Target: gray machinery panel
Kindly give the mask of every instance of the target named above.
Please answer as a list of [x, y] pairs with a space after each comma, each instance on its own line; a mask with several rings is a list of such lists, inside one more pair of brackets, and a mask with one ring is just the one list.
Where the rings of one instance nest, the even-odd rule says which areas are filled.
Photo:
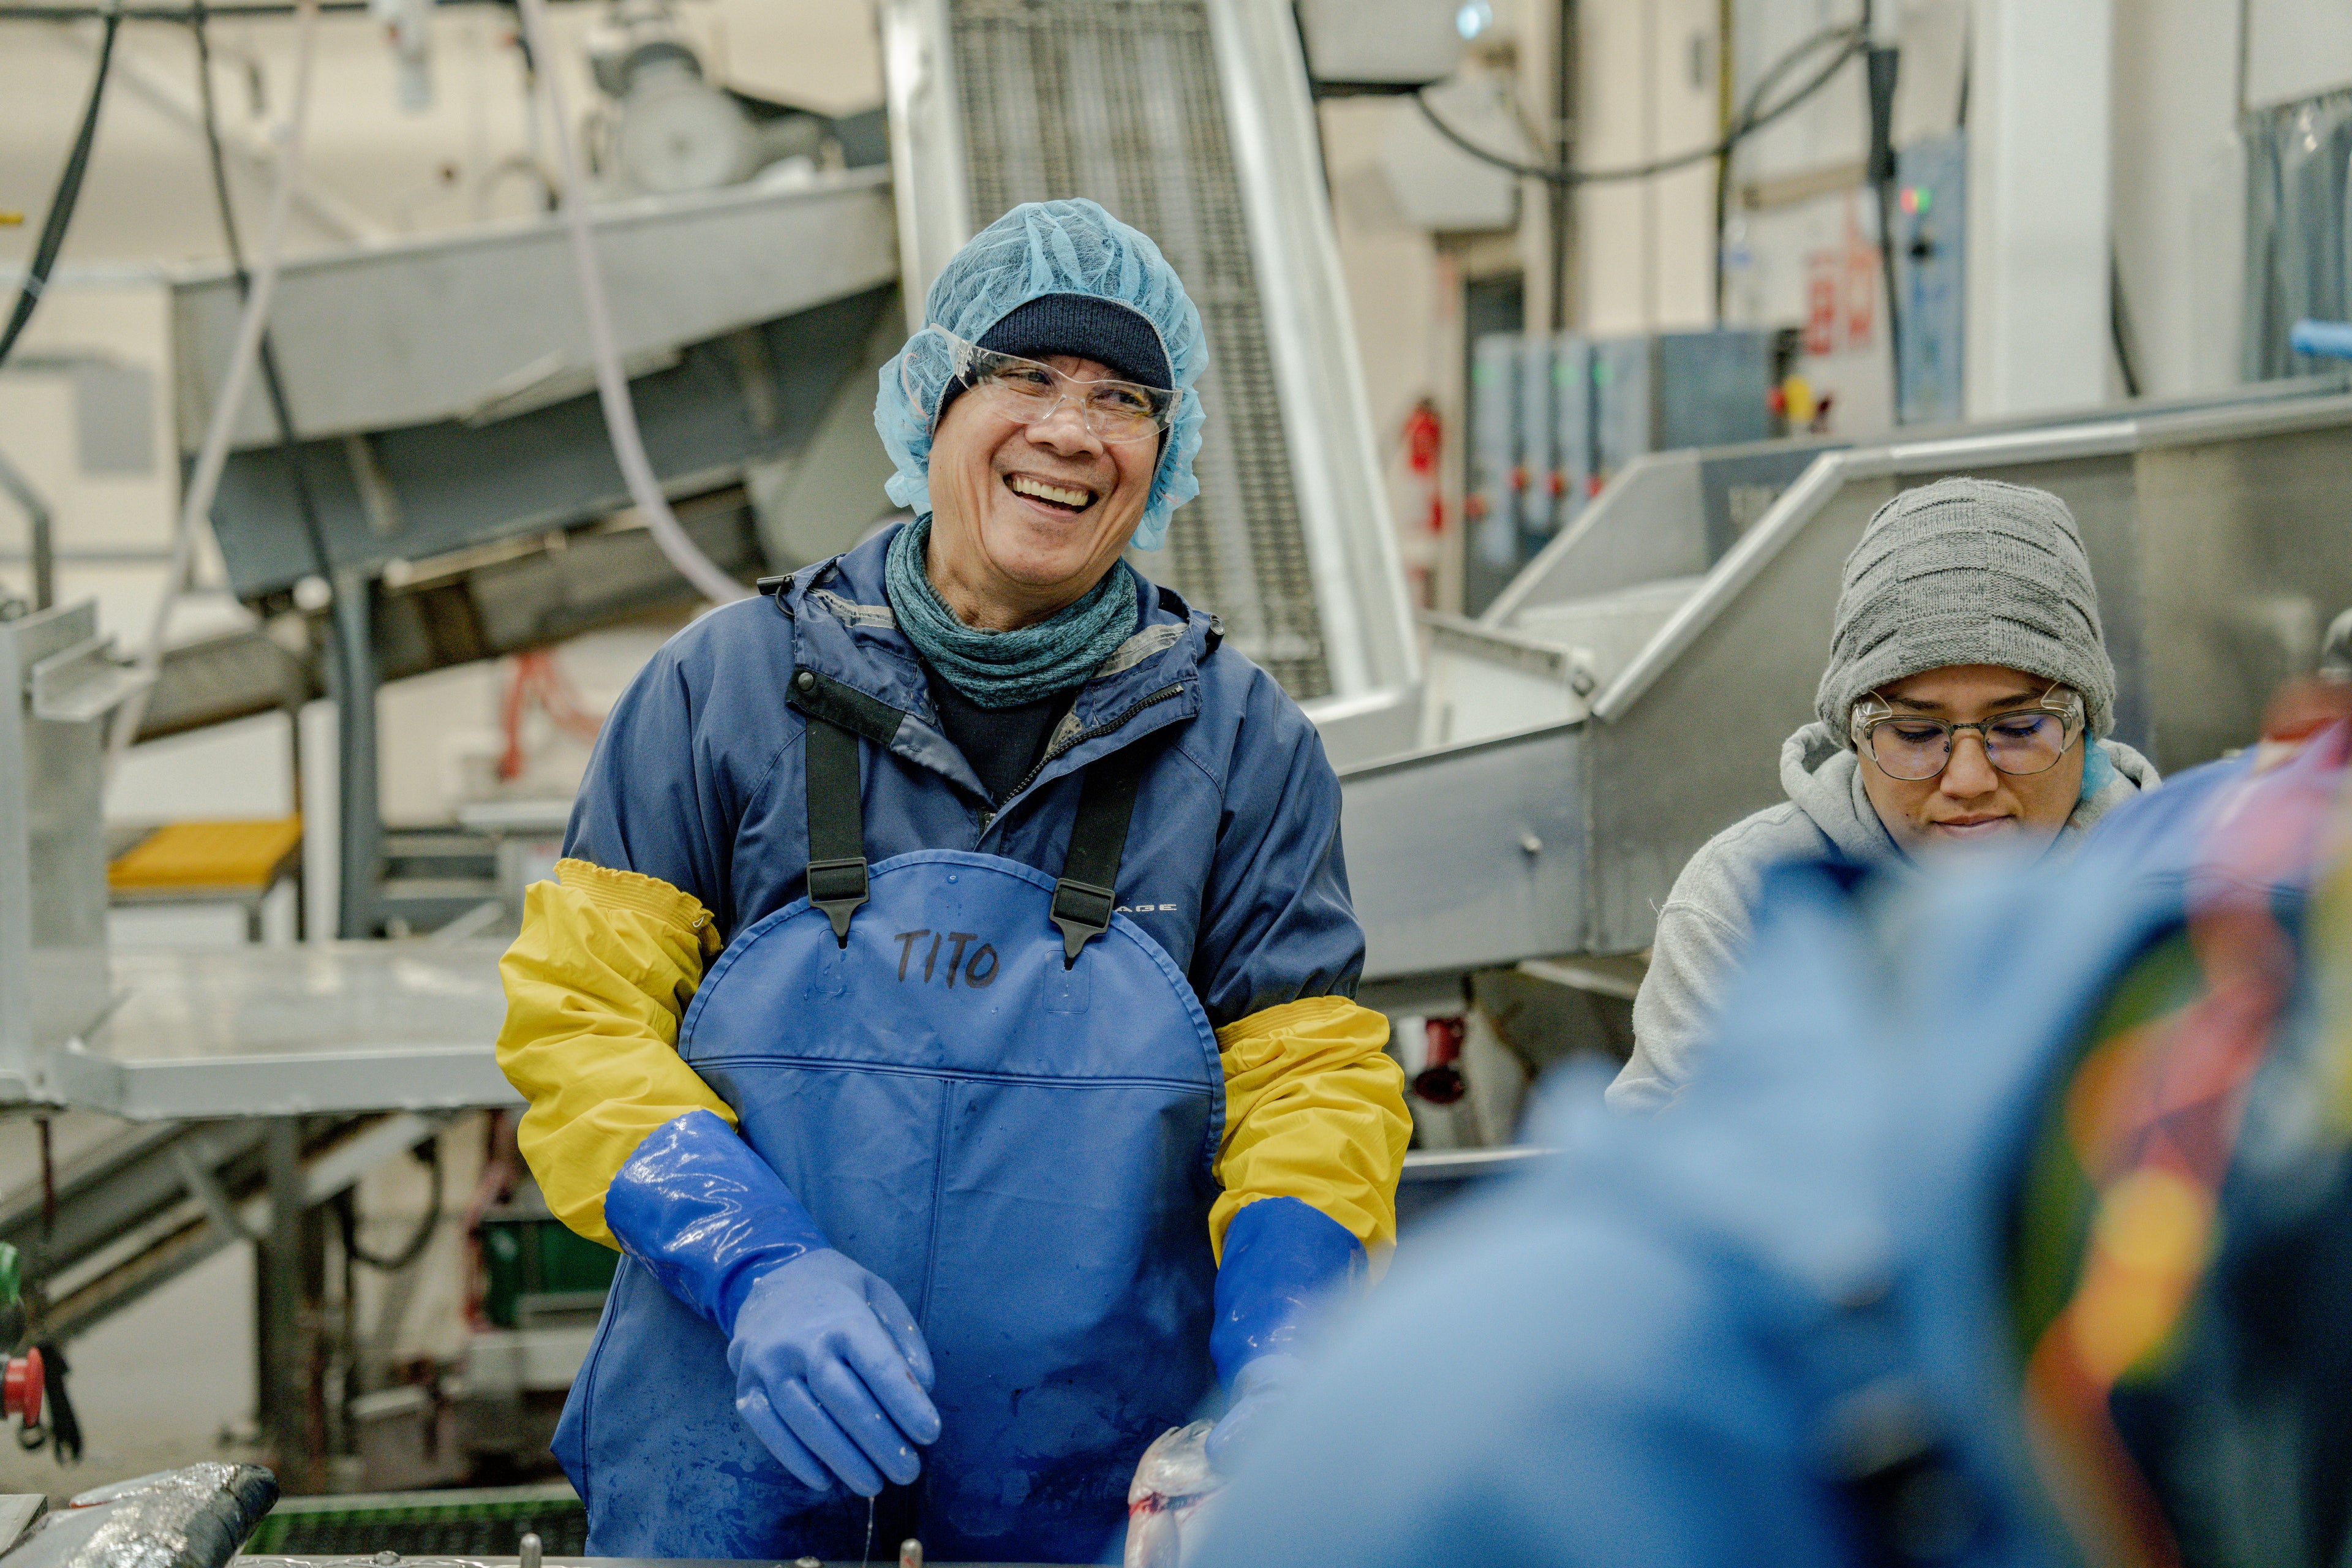
[[1202, 310], [1211, 355], [1200, 387], [1207, 421], [1198, 468], [1202, 494], [1175, 517], [1166, 549], [1140, 564], [1223, 619], [1228, 639], [1302, 698], [1402, 700], [1418, 679], [1417, 655], [1318, 165], [1311, 105], [1291, 9], [1272, 0], [885, 0], [883, 19], [905, 279], [910, 304], [963, 239], [1021, 201], [1086, 195], [1153, 237]]
[[1767, 397], [1771, 381], [1772, 333], [1758, 330], [1724, 329], [1659, 333], [1652, 342], [1652, 450], [1725, 446], [1766, 440], [1772, 433]]
[[[610, 515], [629, 504], [595, 395], [590, 393], [484, 424], [449, 420], [303, 443], [300, 451], [327, 547], [326, 568], [378, 573], [390, 562], [419, 562], [497, 541], [542, 533]], [[887, 285], [680, 350], [675, 365], [635, 377], [630, 387], [650, 462], [667, 485], [688, 493], [735, 483], [746, 460], [793, 454], [810, 440], [847, 378], [863, 373], [865, 343], [896, 302]], [[320, 571], [299, 519], [283, 453], [273, 447], [234, 453], [225, 469], [215, 508], [215, 531], [234, 588], [242, 598], [262, 598]]]
[[[590, 388], [587, 330], [568, 232], [560, 220], [543, 218], [297, 258], [285, 264], [271, 309], [272, 335], [298, 429], [313, 437], [417, 426]], [[620, 353], [627, 363], [887, 284], [896, 274], [896, 247], [887, 171], [877, 168], [824, 174], [809, 186], [782, 191], [753, 185], [599, 205], [593, 218]], [[240, 307], [235, 277], [216, 266], [173, 279], [179, 443], [184, 451], [199, 446], [226, 363]], [[232, 426], [235, 447], [273, 445], [278, 434], [257, 385]]]
[[1444, 753], [1444, 802], [1433, 798], [1428, 771], [1414, 760], [1360, 767], [1345, 773], [1342, 832], [1349, 847], [1350, 888], [1367, 938], [1366, 979], [1391, 982], [1412, 975], [1454, 972], [1525, 958], [1584, 950], [1586, 727], [1570, 724], [1452, 749]]
[[1648, 337], [1596, 339], [1591, 343], [1591, 368], [1595, 469], [1605, 482], [1638, 457], [1656, 449], [1652, 429], [1651, 341]]
[[124, 998], [92, 1033], [52, 1059], [55, 1088], [65, 1102], [137, 1121], [404, 1109], [416, 1110], [514, 1105], [520, 1100], [500, 1072], [490, 1050], [507, 1010], [497, 964], [503, 942], [464, 944], [354, 942], [306, 946], [294, 952], [257, 948], [117, 953], [113, 969]]
[[94, 602], [43, 610], [0, 625], [0, 1099], [17, 1100], [40, 1089], [45, 1056], [89, 1026], [108, 1006], [106, 852], [101, 808], [105, 728], [116, 705], [145, 682], [112, 661], [110, 639], [100, 636]]
[[1516, 496], [1513, 477], [1518, 464], [1519, 419], [1517, 406], [1524, 384], [1519, 373], [1521, 339], [1515, 333], [1482, 335], [1473, 346], [1471, 369], [1472, 437], [1467, 489], [1475, 499], [1479, 513], [1472, 521], [1471, 545], [1486, 566], [1503, 572], [1514, 570], [1519, 559]]
[[1823, 440], [1801, 440], [1736, 447], [1651, 454], [1635, 459], [1519, 574], [1480, 618], [1488, 626], [1507, 627], [1529, 610], [1557, 599], [1590, 597], [1649, 582], [1706, 572], [1820, 455], [1843, 444]]
[[1532, 555], [1558, 531], [1559, 514], [1557, 456], [1558, 423], [1552, 339], [1531, 335], [1522, 341], [1518, 370], [1520, 385], [1517, 411], [1518, 452], [1513, 476], [1517, 500], [1521, 557]]
[[1558, 490], [1555, 532], [1572, 524], [1589, 505], [1593, 495], [1592, 392], [1590, 342], [1579, 333], [1558, 334], [1550, 343], [1550, 379], [1553, 411], [1550, 462]]
[[[1655, 910], [1690, 854], [1722, 826], [1782, 798], [1777, 760], [1783, 739], [1810, 718], [1843, 560], [1874, 510], [1898, 491], [1951, 474], [1979, 474], [2053, 489], [2074, 510], [2100, 586], [2106, 638], [2118, 670], [2117, 733], [2171, 773], [2249, 742], [2277, 681], [2313, 668], [2324, 626], [2352, 600], [2352, 396], [2252, 393], [2238, 402], [1851, 449], [1799, 447], [1660, 455], [1639, 461], [1524, 574], [1485, 625], [1493, 642], [1548, 638], [1572, 714], [1580, 616], [1592, 631], [1644, 596], [1670, 605], [1644, 646], [1591, 697], [1588, 717], [1343, 772], [1350, 866], [1368, 936], [1367, 985], [1396, 985], [1450, 962], [1466, 969], [1516, 962], [1554, 941], [1563, 952], [1632, 953], [1652, 940]], [[1545, 789], [1580, 827], [1581, 886], [1541, 862], [1507, 877], [1500, 847], [1526, 830]], [[1805, 469], [1708, 564], [1712, 524], [1701, 490], [1766, 492], [1801, 459]], [[1448, 658], [1490, 658], [1493, 681], [1546, 679], [1538, 647], [1482, 656], [1475, 638], [1456, 638]], [[1454, 891], [1430, 842], [1490, 885], [1473, 895]], [[1432, 910], [1451, 914], [1453, 929], [1433, 929]], [[1517, 890], [1538, 877], [1539, 899]]]

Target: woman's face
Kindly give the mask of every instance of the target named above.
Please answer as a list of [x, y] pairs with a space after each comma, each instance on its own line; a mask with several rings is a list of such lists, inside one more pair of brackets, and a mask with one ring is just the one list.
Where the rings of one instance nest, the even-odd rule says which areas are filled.
[[[2033, 851], [2047, 846], [2063, 826], [2078, 800], [2089, 737], [2079, 738], [2052, 768], [2035, 774], [2005, 774], [1992, 766], [1979, 733], [1972, 730], [1954, 733], [1950, 756], [1940, 774], [1923, 780], [1897, 780], [1880, 768], [1864, 747], [1860, 758], [1864, 786], [1872, 805], [1899, 847], [1915, 857], [1959, 847], [1991, 847]], [[2047, 679], [2001, 667], [1966, 664], [1926, 671], [1878, 689], [1897, 715], [1913, 714], [1957, 724], [1979, 722], [1992, 716], [2034, 706], [2052, 685]]]
[[[934, 433], [929, 481], [934, 508], [929, 572], [948, 604], [967, 624], [1000, 630], [1033, 624], [1081, 597], [1107, 573], [1132, 536], [1143, 512], [1160, 447], [1156, 438], [1108, 443], [1089, 430], [1077, 409], [1066, 401], [1043, 420], [1029, 424], [982, 389], [956, 398]], [[1107, 365], [1065, 353], [1045, 357], [1045, 363], [1078, 380], [1117, 379]]]

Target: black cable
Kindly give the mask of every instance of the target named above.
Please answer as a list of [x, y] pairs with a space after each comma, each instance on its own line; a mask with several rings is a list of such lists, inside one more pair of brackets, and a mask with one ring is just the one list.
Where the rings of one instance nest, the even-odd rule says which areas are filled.
[[2110, 333], [2120, 375], [2127, 397], [2137, 400], [2142, 395], [2142, 384], [2133, 344], [2134, 336], [2118, 256], [2111, 246], [2110, 300]]
[[1895, 266], [1895, 226], [1897, 164], [1892, 141], [1893, 104], [1899, 71], [1899, 53], [1894, 47], [1872, 46], [1866, 51], [1866, 61], [1871, 135], [1867, 173], [1875, 194], [1879, 229], [1879, 247], [1885, 295], [1892, 389], [1890, 403], [1895, 423], [1900, 425], [1906, 418], [1903, 380], [1903, 314]]
[[444, 1214], [443, 1184], [437, 1137], [423, 1145], [423, 1157], [432, 1173], [429, 1206], [412, 1237], [398, 1252], [388, 1258], [371, 1253], [358, 1244], [356, 1209], [352, 1189], [346, 1189], [337, 1195], [335, 1208], [342, 1248], [346, 1258], [383, 1273], [395, 1273], [413, 1266], [423, 1255], [437, 1233]]
[[1856, 26], [1843, 25], [1822, 30], [1795, 47], [1769, 71], [1759, 88], [1767, 86], [1828, 42], [1843, 40], [1832, 58], [1795, 92], [1769, 110], [1742, 116], [1720, 140], [1706, 146], [1645, 163], [1609, 169], [1589, 170], [1541, 166], [1513, 160], [1469, 141], [1437, 115], [1422, 90], [1412, 95], [1425, 120], [1444, 137], [1474, 158], [1521, 175], [1570, 186], [1646, 179], [1727, 155], [1742, 140], [1790, 113], [1822, 89], [1866, 46], [1864, 36]]
[[[188, 16], [196, 55], [200, 103], [211, 174], [220, 221], [241, 305], [250, 298], [251, 280], [242, 250], [227, 177], [212, 82], [206, 9], [203, 0], [194, 0]], [[264, 323], [258, 342], [258, 363], [279, 438], [279, 449], [294, 490], [297, 509], [318, 576], [331, 581], [330, 559], [322, 525], [310, 484], [269, 331]]]
[[4, 363], [25, 328], [45, 291], [78, 200], [89, 159], [121, 21], [121, 11], [110, 8], [106, 12], [103, 35], [89, 93], [78, 134], [51, 201], [28, 268], [5, 330], [0, 330], [0, 363]]
[[1732, 145], [1748, 132], [1736, 130], [1766, 122], [1759, 113], [1764, 99], [1788, 74], [1825, 43], [1843, 41], [1846, 47], [1787, 104], [1775, 107], [1769, 116], [1776, 119], [1827, 84], [1852, 56], [1858, 37], [1865, 37], [1869, 6], [1865, 2], [1864, 24], [1856, 26], [1834, 26], [1820, 30], [1785, 53], [1760, 76], [1732, 119], [1721, 155], [1717, 158], [1715, 189], [1715, 307], [1718, 321], [1723, 315], [1727, 280], [1723, 255], [1730, 205]]

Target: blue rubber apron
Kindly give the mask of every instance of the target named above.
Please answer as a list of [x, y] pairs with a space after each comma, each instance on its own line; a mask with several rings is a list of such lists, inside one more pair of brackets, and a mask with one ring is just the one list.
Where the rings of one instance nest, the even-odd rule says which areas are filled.
[[[1223, 1088], [1214, 1035], [1181, 972], [1116, 905], [1117, 871], [1149, 744], [1089, 763], [1062, 879], [998, 856], [929, 848], [865, 863], [856, 734], [827, 721], [821, 686], [806, 729], [812, 893], [741, 931], [715, 963], [682, 1021], [678, 1051], [737, 1112], [742, 1135], [802, 1200], [833, 1246], [895, 1287], [917, 1317], [935, 1361], [942, 1433], [913, 1489], [886, 1494], [885, 1550], [909, 1525], [936, 1560], [1093, 1563], [1122, 1524], [1132, 1466], [1153, 1436], [1189, 1419], [1214, 1383], [1207, 1351], [1214, 1274], [1206, 1226]], [[625, 1256], [553, 1447], [589, 1506], [592, 1555], [854, 1560], [868, 1528], [868, 1503], [843, 1489], [814, 1494], [789, 1477], [736, 1415], [724, 1337]]]

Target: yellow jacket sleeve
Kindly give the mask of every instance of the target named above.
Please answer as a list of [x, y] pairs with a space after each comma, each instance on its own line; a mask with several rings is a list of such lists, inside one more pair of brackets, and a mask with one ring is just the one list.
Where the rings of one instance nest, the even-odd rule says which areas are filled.
[[1213, 1247], [1220, 1258], [1226, 1228], [1240, 1208], [1259, 1198], [1290, 1196], [1307, 1203], [1352, 1233], [1376, 1258], [1394, 1241], [1396, 1189], [1411, 1132], [1401, 1068], [1383, 1052], [1390, 1030], [1386, 1017], [1340, 997], [1326, 996], [1288, 1003], [1248, 1016], [1217, 1032], [1225, 1082], [1225, 1120], [1216, 1174], [1223, 1188], [1209, 1215]]
[[679, 1022], [719, 943], [711, 914], [685, 892], [654, 878], [564, 858], [557, 867], [561, 883], [536, 883], [528, 889], [521, 931], [499, 965], [509, 1008], [496, 1047], [500, 1069], [529, 1103], [519, 1130], [520, 1146], [553, 1214], [579, 1235], [616, 1246], [603, 1215], [609, 1183], [647, 1133], [688, 1110], [708, 1109], [734, 1124], [735, 1114], [675, 1051]]

